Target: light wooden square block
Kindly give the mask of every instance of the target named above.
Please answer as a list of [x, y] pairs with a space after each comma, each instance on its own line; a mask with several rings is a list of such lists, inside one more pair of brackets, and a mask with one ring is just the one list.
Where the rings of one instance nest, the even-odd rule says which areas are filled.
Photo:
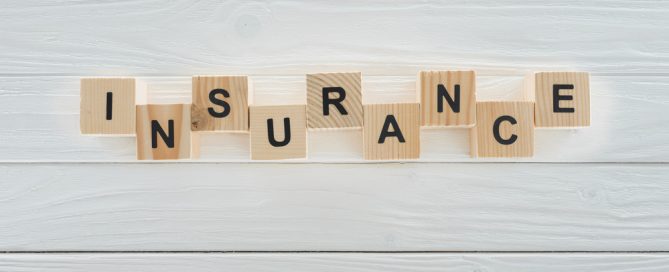
[[534, 103], [526, 101], [518, 101], [516, 102], [477, 102], [477, 123], [475, 127], [471, 128], [471, 157], [533, 157], [534, 149]]
[[361, 73], [356, 72], [352, 73], [330, 73], [308, 74], [306, 79], [307, 83], [307, 115], [309, 128], [348, 128], [361, 127], [363, 118], [361, 82]]
[[419, 158], [420, 152], [420, 105], [416, 103], [408, 103], [406, 104], [380, 104], [364, 105], [364, 116], [363, 139], [364, 158], [367, 160], [394, 160], [415, 159]]
[[190, 117], [190, 104], [156, 104], [154, 105], [138, 105], [136, 122], [137, 132], [137, 159], [142, 160], [160, 160], [187, 159], [191, 158], [191, 145], [197, 145], [191, 142]]
[[135, 134], [135, 123], [136, 83], [134, 78], [82, 78], [80, 85], [80, 130], [82, 134]]
[[305, 105], [283, 105], [281, 106], [250, 106], [250, 115], [251, 158], [254, 160], [274, 160], [283, 159], [306, 158], [307, 148], [306, 108]]
[[536, 127], [585, 127], [590, 125], [590, 98], [589, 75], [587, 72], [541, 72], [534, 75], [535, 112], [535, 123]]
[[249, 92], [248, 77], [244, 76], [193, 76], [192, 82], [191, 131], [248, 131], [248, 116]]
[[476, 76], [474, 71], [420, 71], [417, 83], [417, 90], [419, 94], [421, 106], [421, 126], [469, 127], [475, 125], [476, 117]]

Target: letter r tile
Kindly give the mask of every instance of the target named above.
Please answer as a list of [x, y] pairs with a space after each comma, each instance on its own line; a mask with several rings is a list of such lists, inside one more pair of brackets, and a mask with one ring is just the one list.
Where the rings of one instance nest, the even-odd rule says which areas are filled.
[[307, 83], [307, 115], [309, 128], [353, 128], [362, 126], [362, 110], [361, 73], [357, 72], [351, 73], [332, 73], [308, 74], [306, 79]]

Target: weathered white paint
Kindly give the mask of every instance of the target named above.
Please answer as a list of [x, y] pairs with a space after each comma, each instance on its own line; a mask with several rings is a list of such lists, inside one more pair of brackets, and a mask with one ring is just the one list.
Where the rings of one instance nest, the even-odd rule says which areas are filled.
[[218, 253], [196, 254], [160, 254], [149, 253], [145, 254], [18, 254], [0, 255], [0, 270], [10, 272], [55, 272], [59, 271], [76, 272], [85, 272], [96, 271], [103, 272], [134, 271], [179, 272], [236, 271], [255, 272], [270, 271], [319, 272], [323, 271], [380, 272], [410, 271], [423, 272], [433, 271], [438, 272], [562, 272], [566, 271], [579, 272], [630, 272], [634, 271], [655, 272], [664, 272], [669, 270], [669, 254], [640, 254], [636, 253], [616, 254], [547, 254], [543, 253], [527, 254], [473, 254], [453, 253], [449, 254], [437, 253], [415, 254], [399, 253], [395, 254], [307, 253], [296, 254], [276, 253], [260, 254], [232, 253], [222, 254]]
[[610, 164], [441, 163], [322, 164], [226, 163], [162, 163], [80, 164], [59, 163], [55, 164], [5, 164], [0, 166], [0, 250], [304, 250], [399, 251], [464, 250], [525, 251], [618, 250], [669, 250], [669, 209], [669, 187], [665, 184], [669, 170], [665, 164], [640, 165]]
[[[622, 77], [606, 76], [592, 76], [592, 127], [578, 129], [540, 129], [536, 131], [535, 157], [528, 159], [508, 159], [507, 161], [567, 162], [669, 162], [669, 126], [657, 124], [669, 124], [669, 114], [662, 114], [669, 108], [669, 77], [645, 76]], [[131, 137], [95, 137], [79, 135], [79, 77], [6, 77], [0, 79], [1, 107], [0, 116], [0, 161], [135, 161], [135, 139]], [[330, 131], [309, 131], [308, 162], [344, 161], [349, 162], [362, 162], [362, 139], [361, 130]], [[472, 159], [469, 155], [469, 129], [422, 129], [421, 161], [487, 161], [482, 159]], [[306, 95], [304, 76], [253, 76], [256, 104], [305, 103]], [[363, 78], [365, 103], [415, 102], [415, 76], [396, 77], [371, 76]], [[204, 135], [200, 145], [202, 153], [200, 160], [211, 161], [249, 161], [249, 134], [229, 134], [219, 133]], [[149, 88], [149, 103], [190, 103], [190, 77], [142, 78]], [[479, 100], [511, 100], [520, 98], [521, 77], [482, 76], [479, 80]]]

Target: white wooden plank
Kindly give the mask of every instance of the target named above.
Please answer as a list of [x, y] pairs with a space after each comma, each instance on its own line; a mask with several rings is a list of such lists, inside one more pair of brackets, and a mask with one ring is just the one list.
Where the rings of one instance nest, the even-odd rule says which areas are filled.
[[289, 254], [284, 253], [246, 254], [235, 253], [229, 254], [212, 253], [204, 254], [150, 254], [8, 254], [0, 255], [0, 270], [8, 272], [23, 272], [42, 271], [49, 272], [66, 271], [70, 272], [85, 271], [111, 272], [122, 271], [154, 271], [165, 272], [190, 271], [194, 272], [221, 271], [241, 271], [250, 272], [273, 271], [315, 272], [328, 271], [371, 272], [375, 271], [384, 272], [404, 271], [477, 272], [533, 272], [537, 271], [548, 272], [580, 271], [597, 272], [629, 272], [633, 271], [662, 272], [669, 270], [669, 254], [641, 254], [635, 253], [613, 254], [549, 254], [545, 253], [493, 254], [436, 253], [418, 254], [397, 253], [393, 254], [353, 254], [311, 253]]
[[267, 74], [302, 74], [319, 71], [360, 70], [366, 74], [385, 75], [414, 75], [419, 69], [476, 68], [482, 74], [514, 74], [537, 69], [574, 69], [602, 73], [666, 73], [669, 65], [669, 3], [665, 1], [562, 1], [554, 3], [519, 1], [394, 1], [391, 5], [385, 1], [269, 1], [171, 1], [167, 3], [152, 0], [132, 1], [60, 2], [11, 0], [0, 3], [0, 74], [117, 75], [174, 75], [218, 73]]
[[[624, 77], [592, 76], [592, 127], [580, 129], [552, 130], [536, 130], [536, 157], [522, 161], [549, 162], [667, 162], [669, 158], [669, 127], [661, 124], [669, 124], [669, 91], [669, 77], [645, 76]], [[0, 154], [0, 161], [135, 161], [135, 138], [90, 137], [79, 135], [79, 77], [2, 77], [0, 81]], [[309, 162], [326, 162], [333, 161], [362, 162], [361, 130], [341, 131], [309, 131]], [[469, 157], [468, 129], [423, 129], [421, 161], [484, 161]], [[306, 103], [305, 76], [252, 76], [255, 88], [255, 99], [257, 105]], [[364, 103], [415, 102], [415, 77], [369, 76], [363, 78]], [[210, 134], [201, 138], [201, 161], [249, 161], [249, 134]], [[154, 77], [141, 79], [148, 85], [150, 103], [190, 103], [190, 77]], [[522, 82], [521, 77], [483, 76], [479, 78], [479, 100], [511, 100], [520, 98], [519, 88]]]
[[666, 181], [669, 171], [667, 164], [590, 164], [492, 163], [294, 164], [254, 163], [160, 163], [16, 164], [0, 164], [0, 251], [47, 250], [222, 250], [399, 251], [667, 251], [669, 245], [669, 185]]

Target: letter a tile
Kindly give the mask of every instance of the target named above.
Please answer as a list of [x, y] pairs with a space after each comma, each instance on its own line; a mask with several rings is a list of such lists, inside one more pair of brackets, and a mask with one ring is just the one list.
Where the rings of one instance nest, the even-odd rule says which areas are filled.
[[415, 103], [410, 103], [406, 104], [380, 104], [364, 105], [364, 116], [363, 139], [364, 158], [367, 160], [396, 160], [415, 159], [419, 158], [420, 148], [420, 119], [419, 104]]

